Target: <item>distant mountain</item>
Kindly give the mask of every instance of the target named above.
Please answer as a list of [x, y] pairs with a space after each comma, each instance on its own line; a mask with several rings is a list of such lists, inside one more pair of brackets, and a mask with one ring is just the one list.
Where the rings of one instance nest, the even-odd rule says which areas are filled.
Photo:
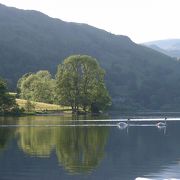
[[168, 52], [166, 50], [162, 49], [158, 46], [153, 44], [151, 45], [151, 44], [147, 46], [155, 50], [160, 52], [169, 56]]
[[172, 57], [175, 57], [180, 58], [180, 39], [169, 39], [167, 40], [162, 40], [154, 41], [143, 43], [145, 45], [153, 49], [163, 53]]
[[149, 48], [134, 43], [126, 36], [115, 35], [88, 25], [86, 24], [70, 23], [55, 19], [36, 11], [25, 10], [21, 10], [0, 5], [0, 76], [6, 78], [12, 88], [15, 88], [17, 80], [25, 73], [46, 69], [55, 74], [58, 64], [62, 62], [65, 57], [74, 54], [86, 54], [97, 58], [100, 64], [106, 71], [106, 83], [113, 100], [113, 109], [127, 110], [142, 109], [151, 109], [155, 110], [164, 109], [175, 109], [180, 110], [180, 63], [165, 55]]

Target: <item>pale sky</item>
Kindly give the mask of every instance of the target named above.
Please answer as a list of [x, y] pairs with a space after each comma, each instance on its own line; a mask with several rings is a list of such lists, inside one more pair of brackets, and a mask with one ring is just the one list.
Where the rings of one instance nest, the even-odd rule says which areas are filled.
[[93, 26], [106, 30], [114, 34], [125, 35], [129, 36], [131, 39], [137, 43], [155, 40], [175, 38], [180, 38], [180, 0], [0, 0], [0, 3], [11, 6], [23, 9], [31, 9], [40, 11], [52, 17], [58, 18], [65, 21], [73, 22], [86, 23]]

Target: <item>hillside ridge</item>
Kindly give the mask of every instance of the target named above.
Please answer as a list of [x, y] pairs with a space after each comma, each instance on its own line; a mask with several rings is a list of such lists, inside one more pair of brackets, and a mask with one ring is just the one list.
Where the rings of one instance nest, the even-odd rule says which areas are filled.
[[[113, 101], [113, 108], [122, 109], [129, 109], [129, 107], [133, 107], [132, 109], [144, 109], [164, 108], [168, 104], [175, 104], [175, 100], [167, 99], [163, 98], [162, 89], [169, 89], [172, 83], [176, 85], [180, 76], [179, 68], [180, 68], [179, 62], [168, 56], [149, 48], [135, 43], [127, 36], [115, 35], [106, 31], [81, 23], [66, 22], [55, 18], [52, 18], [37, 11], [27, 10], [22, 10], [11, 7], [0, 5], [0, 64], [0, 75], [7, 80], [11, 89], [15, 89], [17, 80], [24, 74], [30, 72], [35, 72], [39, 70], [49, 70], [54, 75], [57, 69], [57, 65], [63, 61], [68, 56], [74, 54], [86, 54], [95, 57], [106, 71], [106, 83]], [[176, 90], [177, 96], [180, 96], [180, 89], [179, 86]], [[154, 102], [157, 96], [159, 98], [158, 102]], [[171, 96], [171, 90], [169, 90], [168, 96]]]

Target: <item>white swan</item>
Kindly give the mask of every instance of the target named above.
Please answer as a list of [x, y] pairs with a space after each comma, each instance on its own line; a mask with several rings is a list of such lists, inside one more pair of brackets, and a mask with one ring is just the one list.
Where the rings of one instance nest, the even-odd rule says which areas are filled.
[[155, 125], [158, 127], [165, 127], [166, 125], [166, 123], [160, 122]]
[[159, 128], [165, 128], [166, 126], [166, 122], [167, 118], [165, 118], [165, 122], [160, 122], [155, 125]]
[[118, 128], [123, 129], [127, 128], [128, 126], [128, 124], [124, 122], [120, 122], [117, 124]]

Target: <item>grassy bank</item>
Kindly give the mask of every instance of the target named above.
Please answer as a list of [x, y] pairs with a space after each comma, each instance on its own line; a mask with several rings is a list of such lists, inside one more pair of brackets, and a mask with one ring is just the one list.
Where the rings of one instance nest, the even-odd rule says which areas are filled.
[[[33, 104], [34, 108], [34, 110], [32, 111], [36, 112], [40, 112], [38, 113], [45, 112], [51, 112], [49, 111], [53, 112], [58, 111], [67, 112], [71, 112], [71, 108], [66, 106], [57, 105], [53, 104], [49, 104], [40, 102], [29, 101]], [[20, 108], [24, 108], [24, 110], [27, 102], [27, 100], [21, 99], [20, 99], [16, 99], [16, 101]]]

